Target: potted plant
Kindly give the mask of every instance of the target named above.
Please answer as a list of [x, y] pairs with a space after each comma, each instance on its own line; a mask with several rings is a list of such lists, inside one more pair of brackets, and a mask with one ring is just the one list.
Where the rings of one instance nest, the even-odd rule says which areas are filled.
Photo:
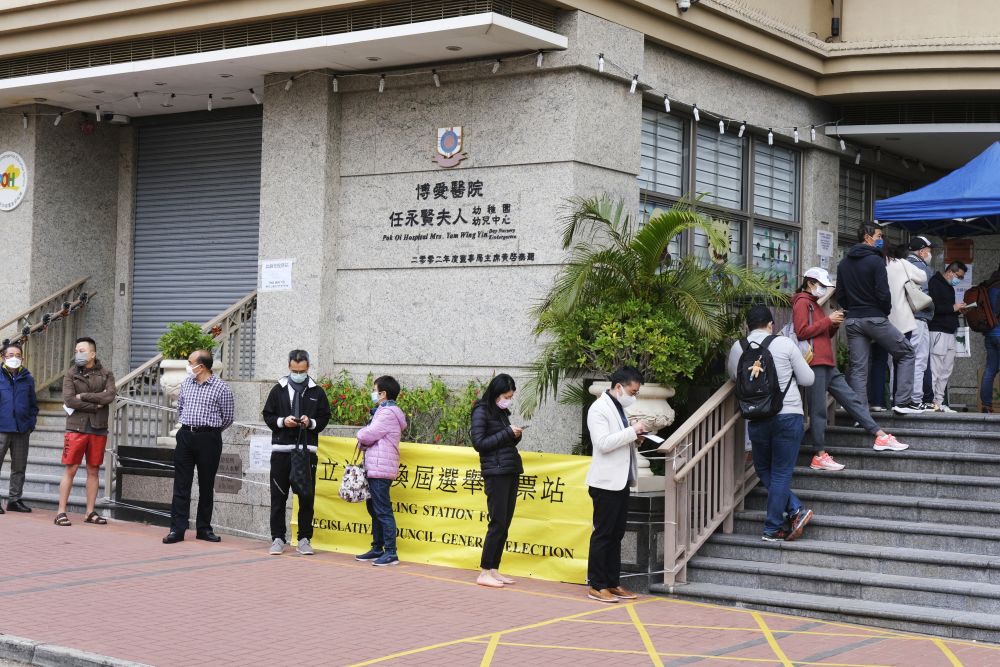
[[[571, 254], [544, 300], [537, 306], [535, 334], [545, 341], [535, 364], [523, 409], [532, 410], [551, 395], [557, 395], [561, 378], [604, 378], [617, 367], [627, 364], [637, 367], [647, 380], [638, 400], [629, 410], [630, 418], [651, 419], [657, 429], [672, 423], [675, 414], [665, 399], [672, 397], [677, 386], [690, 381], [723, 353], [741, 329], [745, 306], [753, 300], [777, 305], [787, 301], [774, 282], [746, 268], [726, 262], [730, 243], [728, 225], [700, 215], [689, 202], [667, 210], [655, 210], [644, 224], [626, 212], [626, 203], [605, 197], [572, 200], [562, 223], [562, 244]], [[694, 233], [705, 238], [708, 254], [673, 259], [668, 252], [669, 244], [683, 233]], [[581, 402], [588, 397], [579, 387], [571, 387], [559, 396], [563, 402]], [[593, 384], [589, 392], [595, 396], [608, 387], [607, 382]]]
[[[158, 339], [157, 346], [163, 357], [160, 363], [161, 376], [160, 381], [172, 404], [174, 404], [181, 384], [186, 377], [187, 358], [196, 350], [202, 349], [213, 350], [217, 345], [212, 335], [203, 331], [200, 325], [187, 321], [168, 324], [166, 332]], [[213, 370], [217, 371], [222, 368], [219, 360], [215, 360]]]

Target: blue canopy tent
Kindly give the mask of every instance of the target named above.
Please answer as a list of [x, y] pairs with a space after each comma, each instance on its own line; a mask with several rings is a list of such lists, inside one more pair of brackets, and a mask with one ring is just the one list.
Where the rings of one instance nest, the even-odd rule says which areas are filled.
[[874, 218], [883, 224], [895, 224], [914, 234], [925, 233], [947, 238], [962, 237], [1000, 233], [1000, 142], [995, 142], [985, 151], [962, 167], [923, 188], [875, 202]]

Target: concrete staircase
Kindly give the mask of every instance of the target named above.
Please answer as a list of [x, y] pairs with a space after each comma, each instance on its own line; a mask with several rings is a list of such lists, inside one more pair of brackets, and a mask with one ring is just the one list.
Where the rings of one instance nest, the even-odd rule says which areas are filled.
[[[61, 400], [40, 400], [40, 409], [36, 429], [31, 435], [23, 501], [32, 508], [55, 510], [58, 506], [59, 485], [64, 469], [61, 460], [66, 415], [63, 409]], [[75, 478], [67, 509], [70, 514], [82, 514], [85, 510], [85, 491], [86, 471], [82, 465]], [[0, 474], [0, 496], [7, 497], [10, 472], [9, 453]], [[104, 495], [104, 472], [102, 468], [100, 489], [98, 495], [98, 511], [101, 512], [101, 499]]]
[[716, 533], [689, 563], [687, 584], [676, 586], [673, 594], [694, 599], [951, 637], [1000, 643], [1000, 416], [975, 414], [927, 414], [897, 417], [883, 413], [874, 415], [883, 428], [912, 446], [905, 452], [874, 452], [870, 435], [851, 426], [846, 414], [838, 413], [837, 424], [828, 430], [828, 451], [848, 468], [840, 472], [812, 471], [808, 466], [812, 454], [802, 453], [792, 487], [815, 516], [801, 541], [770, 544], [760, 541], [767, 493], [759, 486], [746, 499], [744, 510], [737, 512], [733, 534]]

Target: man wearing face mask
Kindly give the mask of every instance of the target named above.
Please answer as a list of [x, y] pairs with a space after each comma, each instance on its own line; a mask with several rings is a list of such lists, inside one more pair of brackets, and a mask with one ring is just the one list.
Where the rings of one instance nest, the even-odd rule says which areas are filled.
[[872, 343], [877, 343], [897, 361], [898, 383], [894, 411], [901, 414], [916, 414], [924, 411], [919, 405], [912, 403], [915, 355], [912, 347], [901, 332], [888, 320], [892, 305], [881, 229], [870, 223], [864, 223], [859, 227], [857, 235], [859, 242], [848, 251], [847, 255], [838, 265], [835, 296], [839, 304], [846, 309], [844, 327], [847, 333], [850, 362], [848, 382], [862, 404], [863, 409], [868, 410], [867, 393], [868, 374]]
[[637, 595], [620, 586], [621, 554], [621, 543], [627, 528], [627, 511], [630, 488], [637, 480], [637, 460], [636, 445], [650, 429], [642, 420], [631, 425], [624, 409], [634, 404], [644, 379], [637, 369], [625, 366], [614, 372], [610, 378], [611, 388], [603, 393], [588, 409], [587, 425], [593, 447], [592, 460], [587, 476], [587, 482], [593, 503], [593, 530], [590, 542], [588, 561], [589, 598], [606, 603], [635, 599]]
[[[3, 370], [0, 374], [0, 468], [9, 449], [11, 461], [7, 511], [16, 512], [31, 512], [31, 508], [21, 500], [28, 455], [30, 434], [35, 428], [38, 409], [34, 378], [22, 364], [23, 350], [18, 343], [9, 343], [2, 348]], [[4, 513], [0, 507], [0, 514]]]
[[931, 340], [931, 357], [933, 380], [933, 410], [947, 412], [955, 412], [945, 404], [945, 392], [953, 370], [956, 350], [956, 332], [959, 324], [958, 316], [965, 308], [965, 303], [956, 303], [955, 287], [964, 279], [968, 267], [960, 261], [954, 261], [947, 266], [943, 274], [938, 272], [931, 278], [929, 293], [933, 300], [934, 316], [929, 325]]
[[314, 477], [317, 464], [318, 434], [327, 426], [331, 415], [329, 401], [324, 391], [309, 375], [310, 355], [304, 350], [296, 349], [289, 352], [289, 374], [281, 379], [272, 387], [262, 411], [263, 420], [272, 431], [270, 470], [271, 505], [270, 520], [272, 543], [269, 551], [270, 555], [281, 555], [287, 545], [286, 522], [286, 504], [292, 490], [299, 496], [297, 552], [302, 555], [312, 555], [311, 540], [313, 533], [314, 487], [306, 489], [292, 488], [292, 450], [303, 442], [309, 453], [310, 468]]
[[222, 539], [214, 533], [211, 525], [214, 497], [214, 483], [222, 452], [222, 432], [232, 424], [234, 419], [234, 397], [232, 391], [225, 382], [212, 373], [214, 358], [210, 350], [196, 350], [188, 356], [188, 377], [181, 385], [177, 403], [177, 409], [181, 426], [177, 433], [174, 457], [174, 477], [170, 532], [162, 540], [165, 545], [183, 541], [189, 522], [192, 483], [196, 467], [198, 472], [199, 495], [196, 519], [196, 539], [219, 543]]
[[94, 511], [99, 485], [99, 471], [103, 462], [107, 439], [110, 405], [117, 395], [114, 376], [96, 357], [96, 343], [92, 338], [84, 337], [76, 341], [73, 367], [66, 371], [63, 382], [63, 400], [67, 413], [62, 462], [66, 467], [60, 486], [58, 511], [53, 523], [60, 526], [72, 525], [66, 513], [68, 500], [77, 470], [86, 456], [86, 509], [85, 522], [100, 525], [107, 524], [106, 520]]
[[[934, 316], [935, 310], [933, 304], [923, 310], [914, 312], [916, 327], [910, 334], [910, 342], [914, 349], [915, 357], [915, 363], [913, 395], [911, 402], [919, 404], [926, 409], [931, 409], [931, 405], [924, 402], [924, 387], [928, 383], [924, 378], [930, 370], [930, 342], [931, 338], [929, 324]], [[910, 239], [907, 260], [916, 267], [925, 273], [927, 280], [924, 284], [916, 283], [924, 293], [929, 293], [929, 282], [935, 273], [930, 266], [932, 255], [932, 244], [925, 236], [917, 236]]]

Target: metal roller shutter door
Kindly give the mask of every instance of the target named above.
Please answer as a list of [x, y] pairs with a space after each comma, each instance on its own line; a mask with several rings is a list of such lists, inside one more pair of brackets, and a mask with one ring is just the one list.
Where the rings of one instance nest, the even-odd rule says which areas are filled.
[[200, 323], [208, 321], [257, 287], [257, 281], [262, 118], [252, 117], [186, 124], [141, 127], [138, 132], [137, 167], [132, 303], [131, 368], [135, 368], [157, 354], [156, 341], [170, 322], [187, 320]]

